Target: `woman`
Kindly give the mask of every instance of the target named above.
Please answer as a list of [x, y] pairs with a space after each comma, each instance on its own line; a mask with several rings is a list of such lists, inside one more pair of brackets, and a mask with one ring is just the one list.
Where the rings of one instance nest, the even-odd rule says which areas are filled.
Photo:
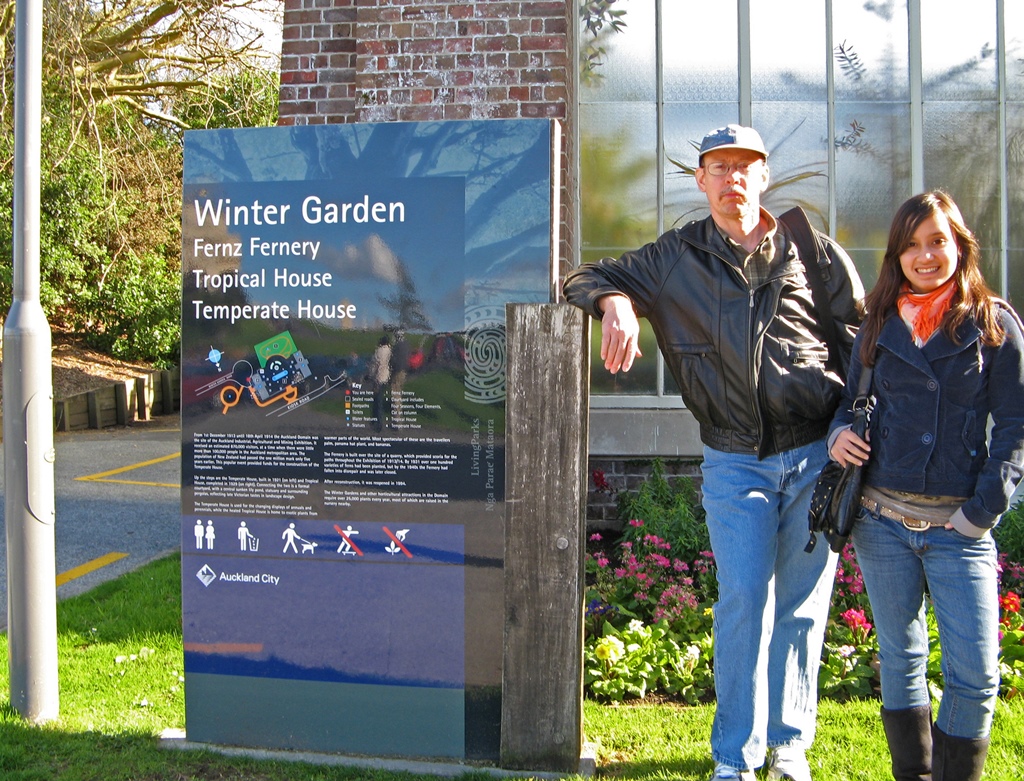
[[[891, 753], [894, 778], [957, 781], [980, 778], [987, 751], [992, 717], [998, 692], [998, 582], [995, 545], [989, 532], [1008, 506], [1024, 465], [1024, 337], [1018, 316], [986, 286], [981, 274], [979, 246], [952, 199], [940, 190], [909, 198], [894, 217], [878, 282], [865, 299], [867, 314], [856, 340], [846, 389], [830, 433], [830, 456], [842, 465], [866, 463], [861, 511], [852, 536], [873, 611], [880, 651], [883, 725]], [[926, 619], [926, 591], [931, 597], [940, 635], [944, 692], [934, 725], [926, 676], [929, 646]], [[873, 367], [872, 390], [875, 401], [866, 442], [849, 431], [852, 401], [864, 366]], [[990, 415], [993, 427], [986, 437]]]

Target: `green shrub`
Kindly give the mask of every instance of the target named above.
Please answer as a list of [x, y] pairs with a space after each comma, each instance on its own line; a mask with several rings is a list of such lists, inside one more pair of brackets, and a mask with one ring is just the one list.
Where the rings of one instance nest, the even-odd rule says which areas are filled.
[[[142, 123], [108, 108], [98, 115], [111, 124], [101, 133], [104, 149], [95, 148], [91, 134], [77, 133], [68, 116], [66, 102], [52, 101], [42, 129], [43, 158], [40, 178], [39, 301], [52, 327], [81, 334], [90, 345], [120, 358], [176, 363], [180, 315], [180, 201], [170, 202], [172, 193], [180, 199], [181, 151]], [[13, 294], [13, 138], [0, 136], [0, 248], [0, 310], [9, 310]], [[145, 164], [159, 165], [160, 176], [146, 170]], [[113, 138], [130, 127], [137, 132]]]
[[1003, 515], [999, 523], [992, 532], [1000, 553], [1006, 554], [1010, 561], [1024, 563], [1024, 500], [1011, 506]]
[[[651, 534], [669, 543], [671, 556], [690, 563], [700, 558], [701, 553], [710, 549], [710, 541], [704, 518], [704, 512], [692, 481], [687, 476], [679, 476], [670, 481], [665, 475], [664, 465], [661, 459], [654, 459], [650, 476], [637, 491], [625, 491], [619, 494], [618, 501], [619, 517], [624, 520], [623, 539], [634, 543], [641, 541], [644, 535]], [[643, 520], [643, 526], [635, 526], [627, 522], [634, 519]]]
[[613, 701], [645, 697], [647, 693], [656, 691], [672, 695], [689, 704], [694, 704], [709, 697], [713, 680], [711, 670], [712, 646], [710, 634], [705, 634], [698, 642], [688, 642], [681, 636], [673, 632], [665, 620], [649, 626], [636, 619], [620, 630], [609, 623], [604, 624], [602, 636], [588, 638], [584, 651], [584, 684], [595, 697]]
[[88, 344], [108, 354], [127, 360], [141, 358], [166, 366], [176, 364], [180, 341], [180, 284], [177, 269], [170, 269], [165, 258], [158, 254], [140, 258], [128, 255], [119, 259], [114, 266], [117, 273], [108, 274], [104, 285], [83, 291], [82, 304], [74, 319], [75, 330], [83, 333]]

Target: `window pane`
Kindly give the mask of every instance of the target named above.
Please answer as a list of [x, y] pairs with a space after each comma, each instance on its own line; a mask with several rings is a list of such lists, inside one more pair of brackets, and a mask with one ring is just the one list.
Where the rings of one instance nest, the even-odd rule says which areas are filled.
[[735, 43], [737, 27], [737, 3], [693, 3], [670, 0], [662, 3], [664, 91], [666, 101], [738, 101], [737, 47]]
[[[1008, 104], [1006, 113], [1007, 123], [1007, 144], [1008, 172], [1007, 191], [1009, 195], [1009, 247], [1016, 250], [1024, 250], [1024, 103], [1018, 102]], [[1020, 300], [1020, 304], [1024, 307], [1024, 300]]]
[[583, 260], [590, 260], [634, 248], [655, 238], [657, 223], [657, 195], [656, 126], [654, 105], [595, 104], [581, 107], [581, 149], [580, 172], [582, 238]]
[[605, 21], [596, 37], [586, 29], [586, 19], [581, 20], [580, 42], [582, 59], [580, 86], [582, 102], [607, 101], [654, 101], [656, 97], [655, 20], [655, 0], [630, 0], [612, 5], [611, 12], [626, 12], [615, 19], [625, 24], [618, 33]]
[[907, 100], [909, 95], [908, 66], [908, 22], [905, 4], [883, 3], [839, 2], [833, 4], [833, 24], [835, 91], [837, 100]]
[[837, 103], [836, 108], [836, 160], [837, 238], [847, 251], [859, 249], [884, 251], [891, 219], [899, 205], [910, 196], [910, 125], [908, 103]]
[[660, 359], [660, 355], [652, 329], [646, 319], [640, 319], [640, 348], [643, 355], [636, 359], [629, 372], [619, 372], [613, 375], [606, 369], [600, 357], [601, 335], [601, 325], [599, 321], [593, 321], [591, 333], [591, 393], [598, 394], [638, 395], [655, 395], [657, 364]]
[[[1018, 311], [1024, 310], [1024, 102], [1008, 103], [1006, 114], [1008, 174], [1007, 191], [1009, 198], [1008, 251], [1007, 255], [1008, 271], [1008, 295], [1011, 302]], [[1010, 68], [1009, 61], [1006, 68]]]
[[824, 100], [826, 95], [826, 60], [825, 13], [826, 5], [819, 0], [787, 0], [784, 13], [780, 13], [779, 3], [773, 2], [751, 2], [751, 42], [752, 97], [756, 101], [783, 100]]
[[825, 102], [757, 102], [752, 105], [753, 124], [759, 131], [769, 151], [770, 184], [762, 202], [774, 214], [779, 214], [796, 205], [802, 206], [817, 227], [824, 229], [828, 212], [827, 164], [827, 111]]
[[1009, 302], [1019, 312], [1024, 311], [1024, 250], [1010, 250], [1008, 254], [1008, 260], [1009, 288], [1007, 294]]
[[995, 0], [972, 0], [967, 7], [962, 0], [929, 0], [921, 3], [922, 31], [923, 96], [925, 100], [955, 100], [995, 98], [997, 94], [997, 40]]
[[[581, 106], [581, 158], [580, 162], [582, 261], [587, 262], [607, 256], [617, 257], [625, 251], [636, 248], [656, 238], [657, 226], [657, 176], [661, 174], [656, 159], [656, 117], [654, 104], [599, 103]], [[636, 362], [630, 372], [611, 375], [604, 367], [600, 357], [601, 334], [600, 323], [594, 322], [591, 338], [591, 391], [596, 394], [606, 393], [652, 395], [656, 393], [656, 373], [658, 350], [650, 327], [641, 320], [641, 350], [645, 356]]]
[[[860, 275], [865, 291], [870, 291], [876, 283], [879, 269], [884, 255], [884, 246], [880, 249], [851, 249], [844, 246], [854, 263]], [[887, 242], [888, 225], [887, 224], [885, 237]]]
[[[924, 110], [924, 135], [925, 185], [927, 189], [943, 188], [952, 196], [959, 206], [968, 225], [976, 235], [984, 251], [1000, 247], [1000, 193], [998, 136], [997, 129], [998, 115], [995, 104], [950, 102], [926, 103]], [[998, 279], [985, 272], [992, 287], [998, 286]]]
[[1006, 50], [1007, 96], [1010, 100], [1024, 100], [1024, 4], [1018, 0], [1004, 3], [1004, 11]]

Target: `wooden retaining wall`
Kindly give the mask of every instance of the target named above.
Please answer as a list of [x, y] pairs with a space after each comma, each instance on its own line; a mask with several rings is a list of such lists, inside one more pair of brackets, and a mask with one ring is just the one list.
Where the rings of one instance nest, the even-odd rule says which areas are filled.
[[61, 432], [129, 425], [134, 422], [149, 420], [156, 416], [172, 414], [180, 410], [180, 369], [155, 371], [131, 380], [115, 382], [105, 387], [79, 394], [54, 402], [54, 429]]

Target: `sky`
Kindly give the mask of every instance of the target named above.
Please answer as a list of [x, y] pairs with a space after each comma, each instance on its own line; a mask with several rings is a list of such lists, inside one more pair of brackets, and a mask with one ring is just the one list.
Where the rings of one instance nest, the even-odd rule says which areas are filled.
[[240, 18], [263, 31], [263, 49], [276, 58], [281, 53], [283, 0], [257, 0], [254, 4], [255, 8], [243, 7], [235, 10]]

